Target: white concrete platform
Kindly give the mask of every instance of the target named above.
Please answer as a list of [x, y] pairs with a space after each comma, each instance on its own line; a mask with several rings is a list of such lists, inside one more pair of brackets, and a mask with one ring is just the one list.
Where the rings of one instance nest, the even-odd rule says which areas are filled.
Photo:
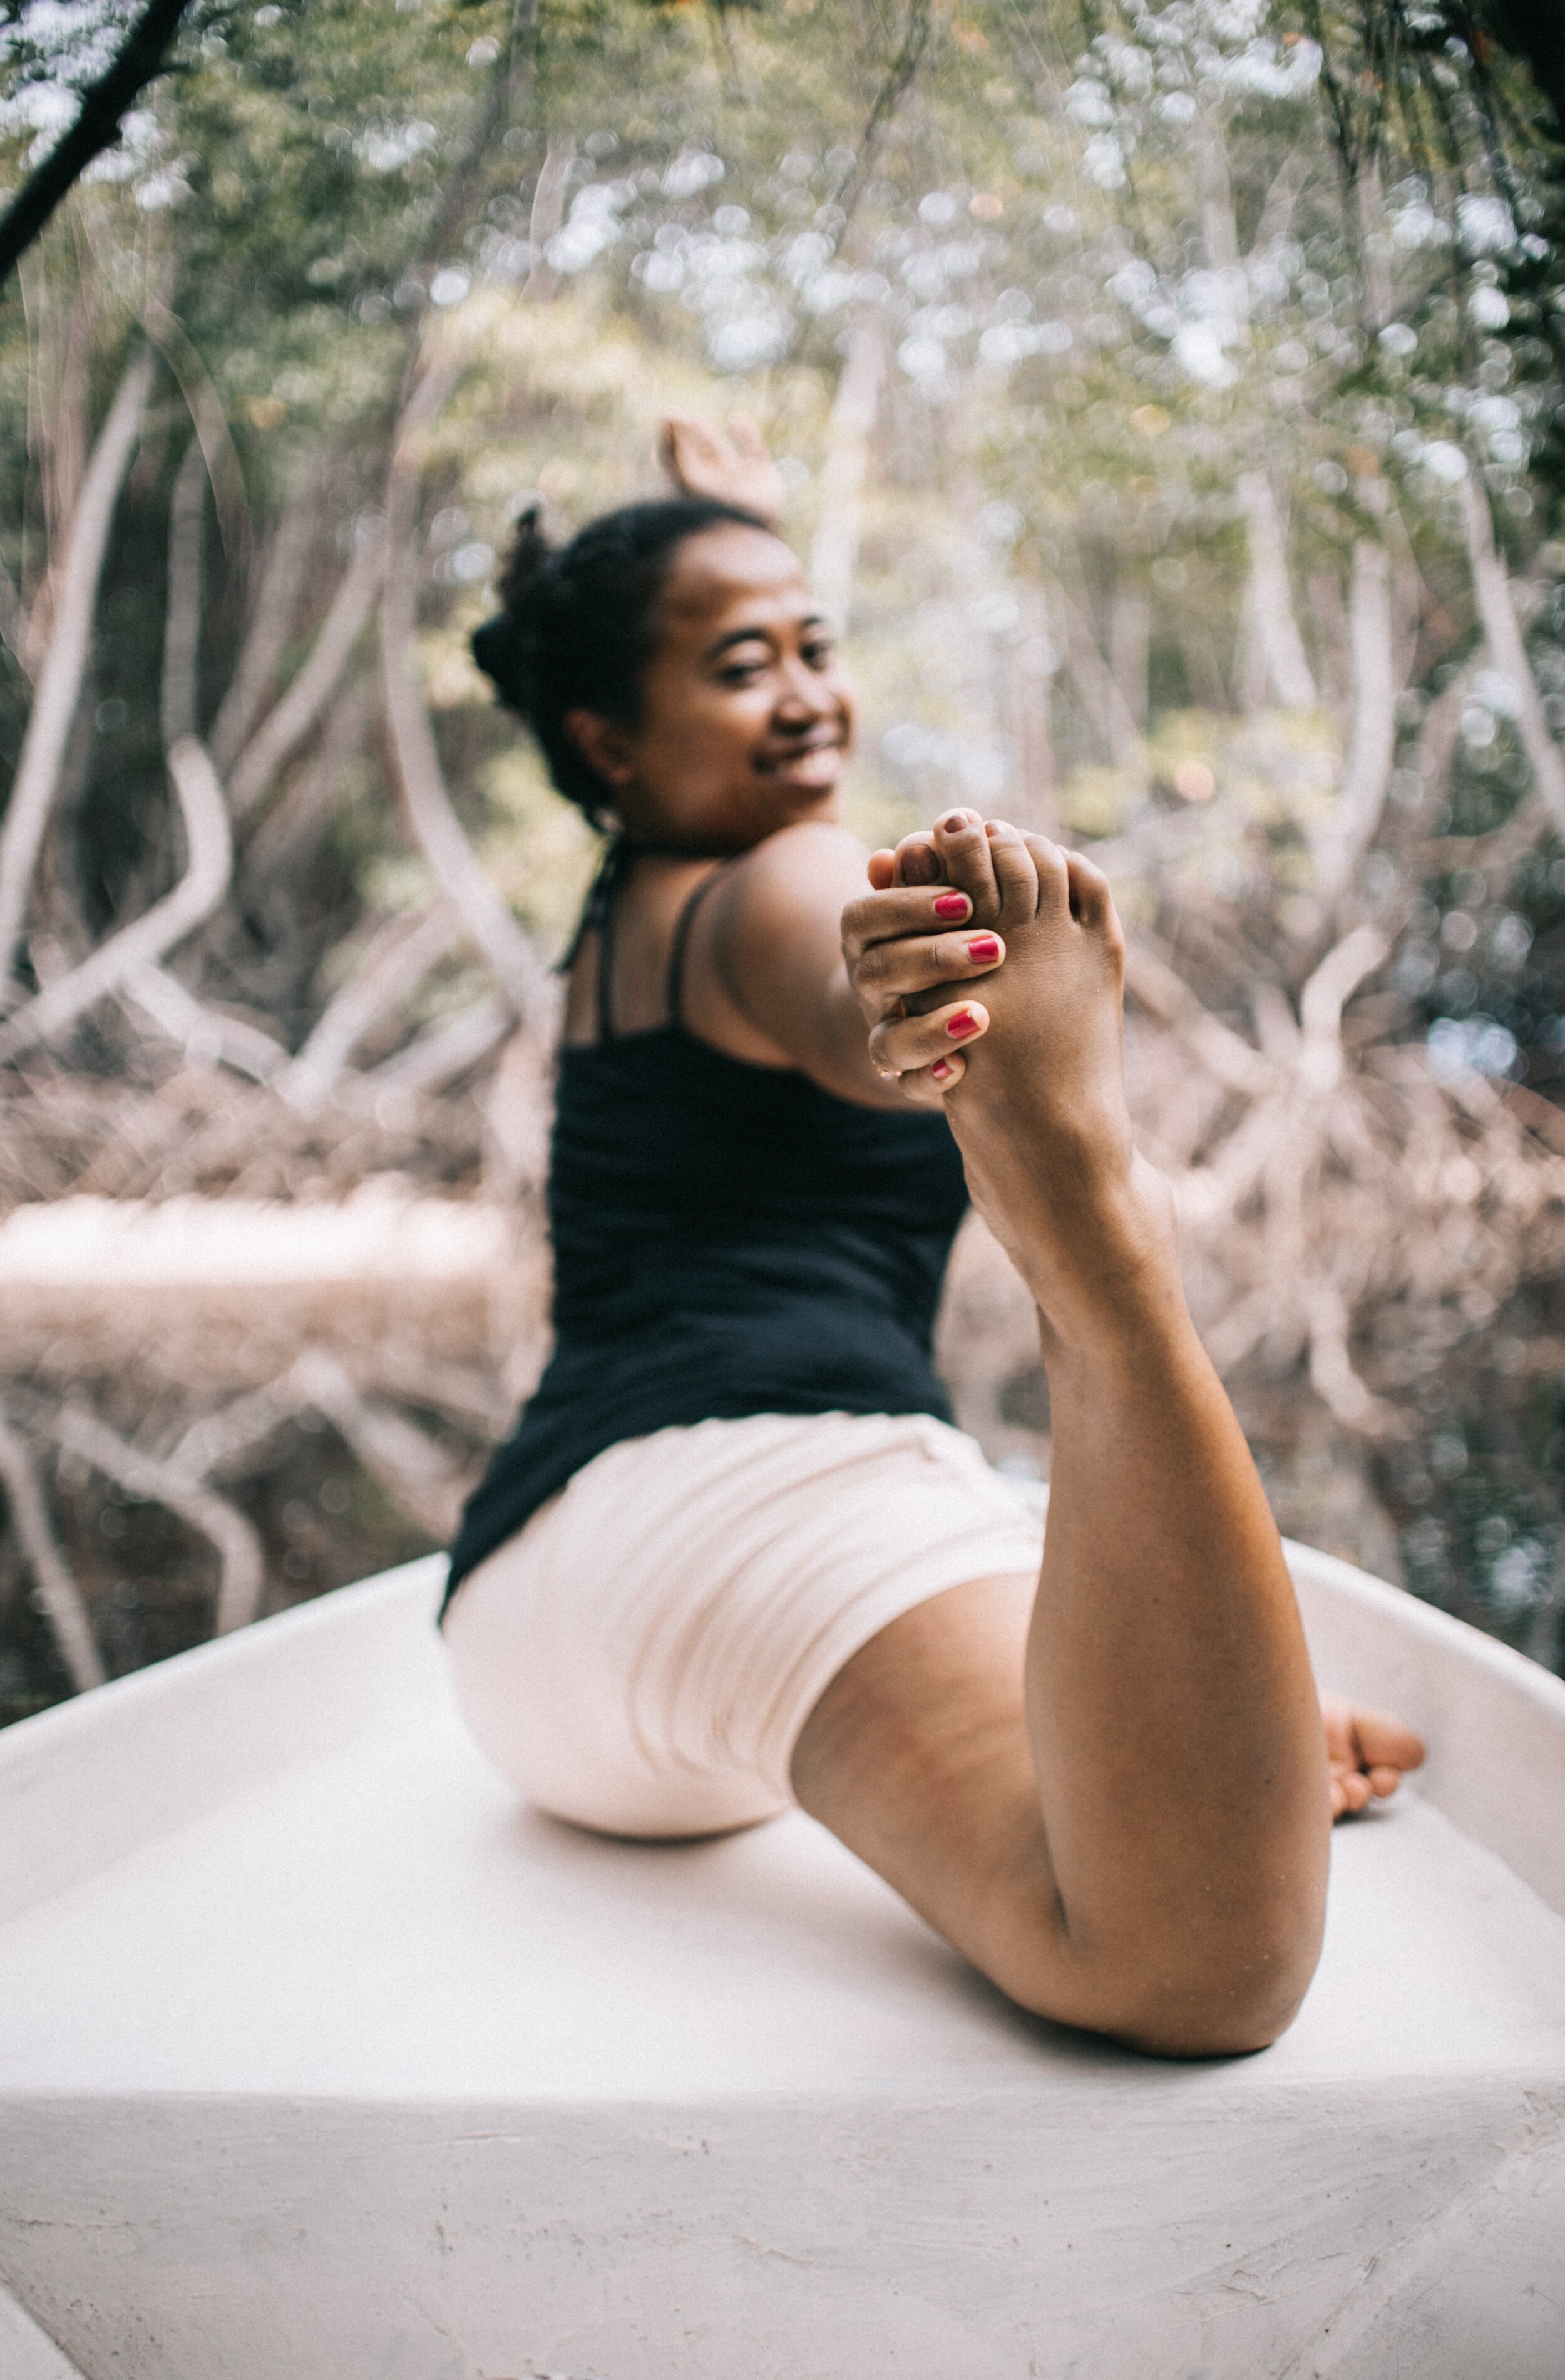
[[831, 1839], [800, 1815], [741, 1837], [674, 1849], [603, 1843], [517, 1809], [455, 1720], [431, 1623], [441, 1565], [419, 1563], [100, 1691], [0, 1735], [0, 2380], [1561, 2380], [1565, 2347], [1565, 1689], [1517, 1657], [1335, 1562], [1293, 1553], [1322, 1681], [1401, 1707], [1435, 1745], [1422, 1788], [1337, 1834], [1328, 1952], [1302, 2018], [1276, 2049], [1246, 2062], [1160, 2066], [1017, 2015]]

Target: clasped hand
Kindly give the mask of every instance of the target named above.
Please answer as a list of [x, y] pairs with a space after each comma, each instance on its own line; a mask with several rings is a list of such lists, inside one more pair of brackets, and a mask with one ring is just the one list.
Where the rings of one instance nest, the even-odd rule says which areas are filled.
[[[1005, 942], [994, 926], [1000, 906], [952, 886], [932, 836], [926, 831], [904, 838], [896, 849], [873, 853], [867, 867], [872, 891], [846, 906], [843, 918], [843, 950], [850, 983], [867, 1025], [870, 1062], [915, 1104], [939, 1105], [965, 1070], [962, 1052], [989, 1028], [989, 1011], [980, 1001], [961, 995], [957, 988], [990, 974], [1005, 961]], [[942, 837], [983, 834], [984, 823], [974, 810], [952, 812], [940, 821]]]

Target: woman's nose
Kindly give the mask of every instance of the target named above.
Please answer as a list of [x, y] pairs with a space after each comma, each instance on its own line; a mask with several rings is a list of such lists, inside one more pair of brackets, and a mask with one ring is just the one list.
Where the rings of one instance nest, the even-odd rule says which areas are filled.
[[784, 662], [783, 680], [775, 707], [775, 715], [781, 722], [805, 725], [829, 714], [834, 707], [832, 697], [817, 674], [801, 661]]

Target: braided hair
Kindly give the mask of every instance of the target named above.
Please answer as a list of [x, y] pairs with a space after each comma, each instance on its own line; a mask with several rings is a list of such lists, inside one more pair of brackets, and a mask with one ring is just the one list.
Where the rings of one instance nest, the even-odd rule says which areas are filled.
[[637, 717], [642, 674], [659, 644], [659, 603], [677, 550], [687, 539], [726, 523], [775, 532], [758, 515], [716, 499], [679, 497], [625, 506], [588, 524], [563, 549], [551, 548], [541, 530], [538, 505], [523, 516], [499, 585], [504, 608], [478, 629], [471, 639], [475, 661], [494, 684], [503, 703], [528, 725], [542, 750], [553, 784], [602, 830], [613, 805], [610, 791], [564, 727], [566, 714], [580, 708], [630, 726]]

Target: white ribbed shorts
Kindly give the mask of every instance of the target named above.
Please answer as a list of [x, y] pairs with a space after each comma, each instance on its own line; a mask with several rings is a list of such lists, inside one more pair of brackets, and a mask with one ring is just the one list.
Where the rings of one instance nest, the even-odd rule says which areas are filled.
[[856, 1651], [904, 1611], [966, 1580], [1037, 1570], [1044, 1524], [1021, 1490], [991, 1469], [974, 1440], [933, 1417], [834, 1415], [707, 1420], [617, 1444], [591, 1461], [463, 1582], [443, 1623], [457, 1698], [478, 1744], [527, 1799], [555, 1815], [602, 1832], [646, 1838], [686, 1837], [755, 1824], [791, 1804], [790, 1763], [800, 1731], [825, 1688]]

